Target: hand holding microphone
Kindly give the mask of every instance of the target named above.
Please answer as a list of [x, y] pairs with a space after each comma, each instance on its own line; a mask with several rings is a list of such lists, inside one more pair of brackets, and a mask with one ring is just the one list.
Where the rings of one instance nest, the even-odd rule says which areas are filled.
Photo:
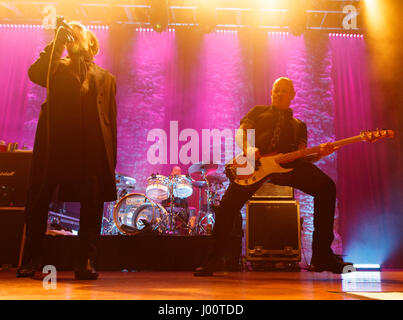
[[75, 39], [72, 27], [66, 23], [63, 16], [57, 16], [56, 19], [56, 32], [58, 29], [63, 38], [64, 42], [73, 42]]

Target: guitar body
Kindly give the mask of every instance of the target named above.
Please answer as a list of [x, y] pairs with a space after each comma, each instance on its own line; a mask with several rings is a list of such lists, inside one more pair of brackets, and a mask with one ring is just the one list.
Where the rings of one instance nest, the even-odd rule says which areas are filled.
[[239, 155], [230, 161], [226, 166], [225, 170], [228, 177], [230, 181], [242, 186], [247, 186], [252, 185], [266, 178], [270, 175], [274, 173], [280, 173], [289, 172], [293, 170], [292, 168], [283, 168], [275, 159], [283, 154], [277, 154], [273, 155], [262, 156], [256, 163], [254, 167], [249, 161], [245, 162], [245, 158], [243, 155]]

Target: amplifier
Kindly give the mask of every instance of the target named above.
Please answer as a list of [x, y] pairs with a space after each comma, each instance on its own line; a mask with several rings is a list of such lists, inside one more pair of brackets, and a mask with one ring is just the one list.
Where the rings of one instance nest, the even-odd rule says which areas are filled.
[[252, 197], [252, 199], [281, 199], [290, 200], [294, 199], [294, 190], [292, 187], [286, 186], [281, 186], [273, 184], [269, 183], [271, 182], [266, 182], [256, 191]]
[[0, 206], [11, 207], [25, 206], [27, 189], [32, 157], [32, 152], [25, 151], [27, 152], [0, 152]]
[[24, 207], [1, 207], [0, 210], [0, 266], [5, 265], [10, 265], [14, 267], [18, 266], [20, 252], [23, 233], [25, 220], [25, 216]]
[[299, 209], [299, 203], [296, 201], [287, 201], [251, 200], [247, 202], [246, 213], [246, 259], [249, 261], [290, 261], [299, 262], [301, 258], [300, 218]]

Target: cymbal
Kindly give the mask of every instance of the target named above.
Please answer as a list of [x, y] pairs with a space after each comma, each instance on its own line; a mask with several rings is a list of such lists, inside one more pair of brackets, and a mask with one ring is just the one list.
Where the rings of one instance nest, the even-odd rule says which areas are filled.
[[206, 176], [213, 173], [217, 171], [218, 167], [218, 164], [196, 163], [189, 167], [188, 171], [193, 180], [200, 181], [204, 179], [203, 176], [203, 171], [205, 175]]
[[123, 173], [117, 172], [115, 172], [115, 177], [130, 177], [128, 175]]
[[218, 173], [215, 173], [211, 174], [206, 177], [209, 183], [222, 183], [226, 181], [227, 180], [226, 176], [217, 174]]
[[116, 184], [116, 188], [119, 189], [133, 190], [135, 189], [135, 185], [123, 184]]
[[136, 184], [136, 179], [121, 173], [117, 173], [117, 171], [115, 174], [115, 178], [117, 187], [123, 187], [132, 186]]

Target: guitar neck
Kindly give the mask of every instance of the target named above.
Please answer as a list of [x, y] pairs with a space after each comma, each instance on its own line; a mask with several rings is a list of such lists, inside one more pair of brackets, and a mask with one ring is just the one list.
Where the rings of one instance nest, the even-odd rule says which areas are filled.
[[[320, 150], [320, 146], [317, 146], [313, 147], [284, 154], [280, 155], [276, 157], [276, 161], [279, 163], [285, 163], [293, 161], [297, 159], [313, 155], [318, 154]], [[331, 145], [335, 147], [339, 147], [358, 142], [365, 140], [361, 135], [357, 135], [357, 136], [352, 137], [332, 142]]]

